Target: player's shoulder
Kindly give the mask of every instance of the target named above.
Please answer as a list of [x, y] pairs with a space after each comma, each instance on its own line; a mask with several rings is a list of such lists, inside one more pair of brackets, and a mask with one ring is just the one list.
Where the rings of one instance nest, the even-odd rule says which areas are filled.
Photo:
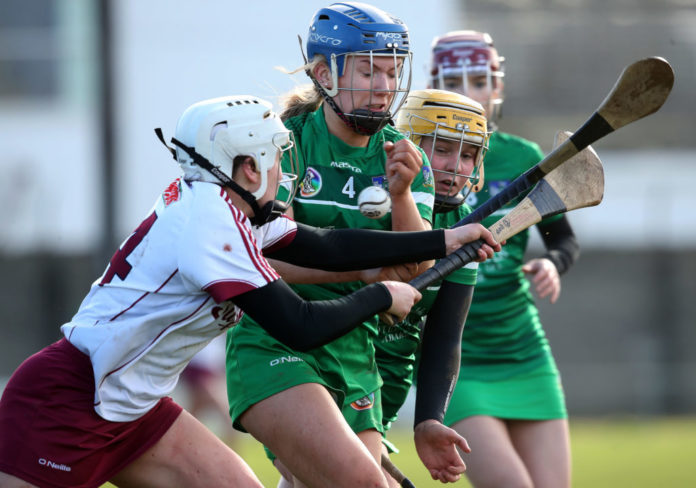
[[516, 135], [497, 131], [493, 133], [489, 142], [489, 147], [484, 164], [494, 163], [494, 166], [498, 166], [502, 168], [516, 168], [521, 172], [533, 166], [544, 158], [544, 154], [540, 147], [537, 143]]
[[238, 209], [235, 213], [236, 206], [234, 207], [229, 197], [222, 186], [213, 183], [196, 181], [188, 183], [190, 198], [189, 206], [191, 219], [200, 223], [207, 222], [211, 219], [226, 219], [241, 213]]
[[290, 130], [294, 132], [300, 130], [305, 124], [307, 120], [311, 113], [312, 112], [306, 112], [290, 117], [284, 121], [284, 125]]
[[401, 133], [394, 127], [390, 125], [386, 125], [381, 131], [384, 137], [384, 141], [395, 142], [406, 137]]
[[496, 131], [491, 136], [491, 144], [496, 145], [503, 145], [513, 150], [522, 151], [533, 153], [542, 153], [540, 146], [535, 142], [520, 136], [500, 131]]
[[300, 146], [302, 146], [303, 137], [303, 133], [309, 121], [311, 121], [314, 116], [315, 112], [306, 112], [294, 116], [289, 118], [284, 121], [284, 125], [292, 132], [296, 143]]

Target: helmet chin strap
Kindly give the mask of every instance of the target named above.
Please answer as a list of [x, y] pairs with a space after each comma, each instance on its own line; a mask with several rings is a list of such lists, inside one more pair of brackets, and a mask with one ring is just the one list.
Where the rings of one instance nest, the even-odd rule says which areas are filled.
[[364, 109], [357, 109], [350, 113], [346, 113], [340, 109], [333, 97], [329, 96], [324, 87], [306, 71], [326, 102], [344, 123], [352, 130], [359, 134], [370, 136], [378, 132], [389, 123], [393, 124], [390, 112], [375, 112]]
[[458, 194], [451, 196], [447, 195], [435, 194], [435, 201], [433, 211], [436, 213], [442, 214], [447, 213], [456, 209], [462, 205], [465, 201], [464, 196], [460, 193], [456, 193]]
[[[194, 163], [205, 169], [215, 176], [223, 185], [228, 187], [237, 194], [251, 207], [253, 214], [249, 219], [253, 226], [260, 226], [273, 220], [279, 216], [287, 210], [287, 206], [278, 201], [270, 201], [260, 207], [258, 201], [251, 192], [243, 188], [208, 160], [198, 153], [191, 147], [187, 146], [175, 138], [171, 138], [171, 142], [183, 150], [192, 158]], [[161, 128], [156, 128], [155, 133], [162, 143], [172, 154], [176, 160], [176, 151], [165, 143]]]

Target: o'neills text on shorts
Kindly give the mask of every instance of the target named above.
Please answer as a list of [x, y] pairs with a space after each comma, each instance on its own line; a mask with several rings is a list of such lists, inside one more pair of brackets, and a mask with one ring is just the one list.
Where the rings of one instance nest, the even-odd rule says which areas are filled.
[[46, 466], [50, 468], [59, 470], [69, 472], [71, 471], [71, 467], [63, 464], [58, 464], [52, 461], [48, 460], [44, 458], [39, 458], [38, 463], [43, 466]]
[[300, 358], [295, 356], [283, 356], [278, 358], [272, 359], [269, 363], [271, 367], [280, 364], [288, 362], [295, 362], [302, 361], [304, 360]]

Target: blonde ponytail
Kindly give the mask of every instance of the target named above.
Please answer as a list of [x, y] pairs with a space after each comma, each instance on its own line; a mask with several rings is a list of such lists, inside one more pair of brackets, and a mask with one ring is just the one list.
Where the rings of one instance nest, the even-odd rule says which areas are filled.
[[[322, 105], [323, 98], [317, 87], [313, 83], [311, 84], [298, 86], [282, 97], [281, 102], [282, 109], [280, 114], [281, 120], [284, 121], [295, 116], [315, 111]], [[285, 73], [292, 74], [296, 73], [302, 70], [311, 73], [316, 65], [320, 63], [326, 63], [324, 56], [318, 54], [311, 62], [292, 71]]]

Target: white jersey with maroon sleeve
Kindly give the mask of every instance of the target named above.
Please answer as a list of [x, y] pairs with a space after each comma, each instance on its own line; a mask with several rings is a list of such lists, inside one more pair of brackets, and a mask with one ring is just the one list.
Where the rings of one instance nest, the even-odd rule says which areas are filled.
[[243, 313], [228, 299], [237, 295], [263, 286], [280, 278], [260, 253], [264, 247], [280, 247], [291, 241], [296, 231], [296, 224], [288, 218], [279, 218], [261, 227], [253, 227], [220, 186], [201, 182], [185, 183], [177, 179], [159, 198], [150, 214], [115, 253], [104, 273], [94, 284], [72, 320], [61, 328], [67, 339], [91, 358], [95, 379], [95, 411], [104, 418], [113, 421], [129, 421], [142, 416], [162, 397], [171, 394], [181, 372], [192, 357], [212, 339], [239, 321]]

